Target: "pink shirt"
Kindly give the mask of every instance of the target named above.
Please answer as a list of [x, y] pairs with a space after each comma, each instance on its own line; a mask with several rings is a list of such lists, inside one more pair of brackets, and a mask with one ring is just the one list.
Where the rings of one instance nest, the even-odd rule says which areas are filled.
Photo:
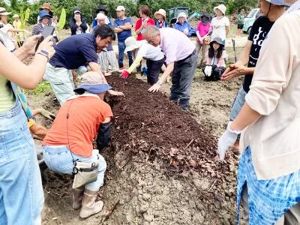
[[160, 33], [161, 41], [160, 46], [166, 57], [166, 63], [168, 64], [176, 62], [184, 59], [191, 55], [193, 53], [195, 49], [195, 45], [193, 43], [184, 33], [177, 30], [173, 28], [161, 28], [160, 31], [159, 29]]
[[199, 31], [200, 36], [203, 37], [207, 35], [211, 30], [211, 25], [210, 23], [204, 24], [200, 21], [198, 24], [197, 29], [197, 31]]

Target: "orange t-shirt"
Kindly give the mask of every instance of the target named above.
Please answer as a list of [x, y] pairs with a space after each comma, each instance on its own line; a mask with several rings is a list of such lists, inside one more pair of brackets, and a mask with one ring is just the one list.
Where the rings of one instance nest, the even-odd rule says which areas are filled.
[[69, 100], [61, 107], [51, 128], [44, 139], [43, 144], [51, 146], [63, 145], [67, 145], [68, 147], [74, 154], [85, 157], [90, 157], [92, 154], [93, 146], [93, 142], [97, 135], [99, 127], [104, 120], [109, 117], [113, 116], [111, 108], [108, 104], [101, 100], [98, 96], [94, 95], [83, 95], [81, 96], [77, 96]]

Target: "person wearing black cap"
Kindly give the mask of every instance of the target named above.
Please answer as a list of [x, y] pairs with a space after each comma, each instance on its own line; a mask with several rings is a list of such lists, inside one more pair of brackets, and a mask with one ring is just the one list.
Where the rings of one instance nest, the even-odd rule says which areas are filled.
[[207, 48], [210, 42], [210, 36], [212, 32], [212, 27], [210, 23], [210, 17], [208, 14], [204, 13], [203, 13], [200, 18], [200, 20], [198, 24], [196, 32], [197, 36], [197, 47], [196, 49], [198, 53], [201, 51], [201, 60], [200, 65], [202, 66], [205, 62], [206, 58]]
[[75, 9], [73, 13], [73, 15], [71, 19], [70, 18], [70, 23], [69, 23], [71, 31], [71, 35], [73, 35], [85, 33], [88, 31], [88, 26], [85, 20], [82, 15], [81, 11], [79, 9]]

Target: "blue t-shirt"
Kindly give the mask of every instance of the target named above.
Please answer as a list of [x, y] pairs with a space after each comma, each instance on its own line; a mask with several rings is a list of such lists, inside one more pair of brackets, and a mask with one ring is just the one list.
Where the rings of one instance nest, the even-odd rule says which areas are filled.
[[[120, 42], [124, 42], [127, 38], [131, 36], [131, 30], [125, 30], [119, 33], [118, 34], [118, 41]], [[116, 20], [115, 18], [114, 25], [115, 27], [122, 26], [126, 24], [127, 23], [133, 24], [132, 23], [131, 18], [127, 17], [126, 18], [122, 20], [118, 18]]]
[[54, 55], [50, 60], [50, 64], [55, 67], [62, 67], [70, 70], [79, 68], [80, 66], [84, 66], [89, 63], [93, 62], [97, 63], [98, 59], [96, 42], [93, 34], [81, 34], [77, 35], [71, 36], [60, 42], [55, 47], [56, 51]]

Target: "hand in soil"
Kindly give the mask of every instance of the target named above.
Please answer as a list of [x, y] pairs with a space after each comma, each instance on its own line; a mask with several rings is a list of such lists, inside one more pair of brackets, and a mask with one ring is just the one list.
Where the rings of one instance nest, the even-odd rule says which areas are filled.
[[220, 159], [220, 160], [224, 160], [226, 152], [230, 147], [231, 146], [236, 142], [238, 135], [239, 134], [234, 133], [227, 129], [221, 137], [218, 142], [218, 148], [217, 152]]
[[109, 90], [108, 93], [113, 96], [120, 96], [125, 97], [124, 93], [122, 92], [115, 91], [113, 90]]
[[150, 86], [152, 87], [147, 90], [152, 93], [157, 92], [158, 92], [161, 86], [159, 83], [154, 84], [153, 86]]

